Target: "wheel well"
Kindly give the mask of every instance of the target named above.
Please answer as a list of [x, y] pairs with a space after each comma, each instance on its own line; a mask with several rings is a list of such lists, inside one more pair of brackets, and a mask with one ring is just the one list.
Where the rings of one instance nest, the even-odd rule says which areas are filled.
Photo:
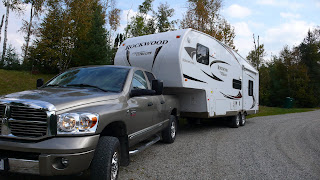
[[171, 115], [177, 116], [177, 109], [175, 108], [171, 111]]
[[114, 122], [105, 127], [103, 131], [101, 132], [101, 136], [109, 136], [118, 137], [127, 135], [127, 132], [125, 123], [120, 121], [115, 121], [117, 122]]
[[121, 160], [120, 164], [123, 166], [128, 166], [130, 162], [129, 151], [129, 144], [126, 126], [124, 122], [119, 121], [115, 121], [117, 122], [114, 122], [105, 127], [103, 131], [101, 132], [100, 136], [110, 136], [118, 138], [118, 139], [120, 143], [121, 156], [120, 160]]

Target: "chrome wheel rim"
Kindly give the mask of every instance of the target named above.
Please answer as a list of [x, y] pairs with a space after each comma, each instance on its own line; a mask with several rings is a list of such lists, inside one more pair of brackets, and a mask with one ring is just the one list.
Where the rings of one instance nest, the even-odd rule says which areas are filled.
[[119, 158], [118, 157], [118, 153], [119, 152], [115, 151], [112, 157], [111, 164], [111, 180], [116, 180], [118, 172], [119, 167], [118, 162]]
[[173, 121], [172, 120], [171, 127], [171, 137], [174, 138], [176, 134], [175, 122]]
[[239, 126], [240, 124], [240, 118], [238, 114], [236, 117], [236, 125]]
[[242, 119], [241, 117], [242, 125], [244, 125], [246, 121], [246, 118], [244, 114], [242, 114]]

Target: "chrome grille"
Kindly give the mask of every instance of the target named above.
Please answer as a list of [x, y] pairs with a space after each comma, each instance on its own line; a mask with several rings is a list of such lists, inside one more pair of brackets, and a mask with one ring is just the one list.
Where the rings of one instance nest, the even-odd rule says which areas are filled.
[[[3, 118], [4, 116], [6, 106], [1, 104], [0, 105], [0, 118]], [[2, 123], [0, 120], [0, 135], [3, 133], [1, 132], [2, 130]]]
[[47, 125], [48, 127], [47, 118], [47, 113], [41, 109], [37, 109], [25, 107], [12, 106], [10, 107], [10, 111], [9, 128], [11, 129], [11, 133], [15, 136], [20, 137], [41, 137], [47, 135]]
[[3, 118], [5, 111], [5, 107], [7, 106], [3, 105], [0, 104], [0, 118]]

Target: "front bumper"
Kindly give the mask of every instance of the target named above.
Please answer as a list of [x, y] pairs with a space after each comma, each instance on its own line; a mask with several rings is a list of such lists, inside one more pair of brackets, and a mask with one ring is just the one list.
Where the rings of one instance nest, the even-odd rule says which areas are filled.
[[44, 176], [63, 175], [77, 174], [89, 168], [94, 155], [94, 151], [99, 139], [99, 135], [93, 135], [95, 136], [77, 137], [58, 137], [39, 142], [31, 143], [16, 142], [0, 140], [0, 158], [7, 158], [8, 172], [15, 173], [35, 174]]

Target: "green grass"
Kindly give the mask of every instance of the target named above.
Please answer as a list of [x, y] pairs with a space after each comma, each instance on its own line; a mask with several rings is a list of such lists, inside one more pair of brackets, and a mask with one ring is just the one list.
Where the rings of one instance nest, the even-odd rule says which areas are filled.
[[36, 87], [36, 80], [40, 78], [43, 78], [45, 82], [51, 79], [51, 78], [55, 76], [51, 74], [41, 74], [33, 75], [29, 72], [21, 71], [16, 71], [6, 70], [0, 69], [0, 95], [3, 95], [16, 92], [27, 90], [35, 89]]
[[315, 108], [289, 108], [291, 109], [283, 108], [273, 107], [259, 106], [259, 113], [257, 114], [250, 115], [246, 118], [249, 118], [261, 116], [265, 116], [276, 115], [292, 113], [306, 112], [315, 110]]

